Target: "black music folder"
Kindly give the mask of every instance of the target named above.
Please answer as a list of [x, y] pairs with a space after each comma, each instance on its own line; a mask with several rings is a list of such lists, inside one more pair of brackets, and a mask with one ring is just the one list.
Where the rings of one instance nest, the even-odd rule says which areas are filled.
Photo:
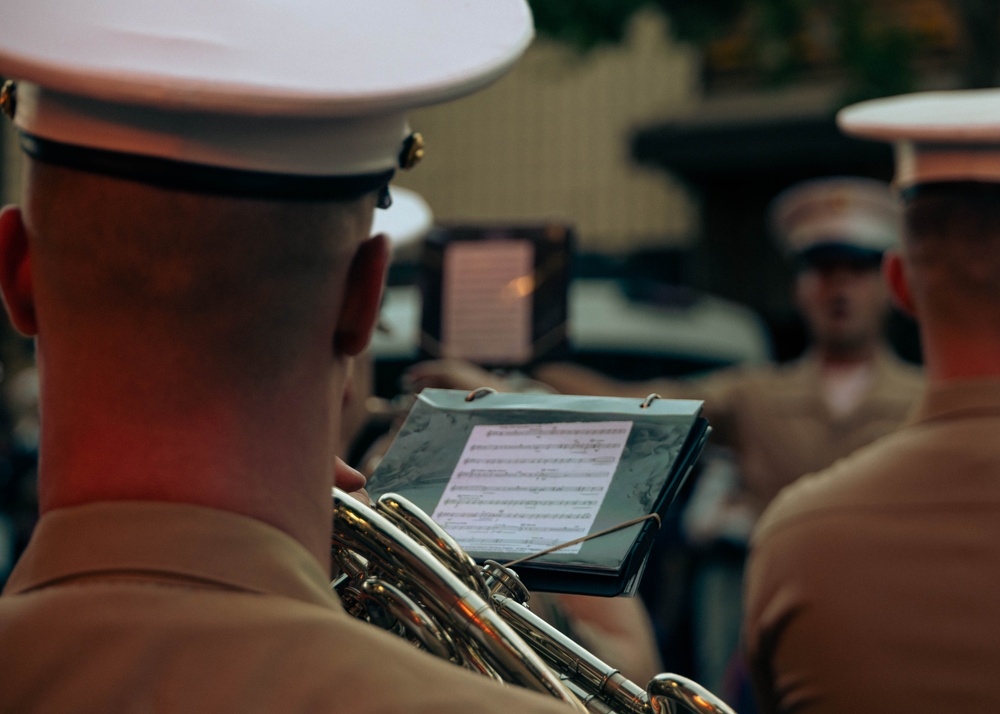
[[[420, 393], [392, 445], [366, 485], [373, 499], [385, 493], [399, 493], [429, 514], [480, 563], [490, 558], [504, 564], [650, 514], [663, 514], [692, 469], [710, 430], [701, 413], [702, 401], [622, 398], [427, 389]], [[513, 566], [528, 589], [604, 596], [635, 595], [659, 521], [651, 517], [614, 532]]]
[[574, 235], [570, 226], [557, 224], [485, 226], [469, 225], [439, 226], [425, 240], [421, 261], [422, 305], [420, 347], [424, 358], [456, 357], [488, 367], [521, 367], [545, 357], [550, 358], [567, 351], [567, 297], [570, 274], [570, 260]]

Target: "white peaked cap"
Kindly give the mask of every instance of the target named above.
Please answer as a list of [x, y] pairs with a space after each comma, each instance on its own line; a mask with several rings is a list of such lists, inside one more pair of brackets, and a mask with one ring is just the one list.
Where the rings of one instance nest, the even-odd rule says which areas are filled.
[[422, 239], [433, 228], [433, 213], [427, 202], [416, 192], [394, 185], [391, 190], [393, 204], [387, 210], [375, 212], [371, 234], [384, 234], [389, 238], [394, 250], [400, 250]]
[[967, 181], [1000, 182], [1000, 89], [982, 89], [915, 93], [868, 101], [847, 107], [838, 114], [838, 124], [846, 134], [896, 144], [896, 184], [902, 189], [924, 183]]
[[353, 0], [53, 0], [7, 0], [3, 10], [4, 31], [0, 40], [0, 75], [17, 81], [15, 121], [31, 154], [34, 139], [45, 149], [71, 147], [206, 167], [296, 177], [346, 177], [393, 171], [410, 132], [405, 114], [410, 108], [446, 101], [477, 90], [505, 73], [529, 45], [533, 35], [530, 11], [524, 0]]
[[829, 247], [851, 249], [857, 252], [880, 253], [897, 244], [900, 228], [901, 214], [897, 199], [886, 183], [871, 178], [838, 176], [804, 181], [785, 190], [771, 204], [771, 219], [774, 230], [791, 254], [800, 255]]

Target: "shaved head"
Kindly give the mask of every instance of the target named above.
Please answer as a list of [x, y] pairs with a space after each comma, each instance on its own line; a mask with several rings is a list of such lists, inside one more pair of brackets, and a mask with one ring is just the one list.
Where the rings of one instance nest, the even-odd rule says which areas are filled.
[[82, 339], [121, 339], [122, 333], [105, 334], [114, 324], [150, 340], [164, 339], [181, 357], [187, 351], [200, 368], [238, 364], [255, 381], [280, 372], [285, 361], [295, 358], [337, 310], [350, 258], [370, 229], [373, 198], [345, 202], [282, 202], [210, 196], [167, 190], [32, 162], [25, 218], [32, 249], [32, 269], [41, 324]]
[[906, 237], [904, 255], [910, 270], [913, 291], [928, 318], [948, 321], [957, 325], [993, 325], [1000, 331], [1000, 189], [1000, 185], [989, 183], [953, 183], [922, 186], [908, 202], [906, 212]]

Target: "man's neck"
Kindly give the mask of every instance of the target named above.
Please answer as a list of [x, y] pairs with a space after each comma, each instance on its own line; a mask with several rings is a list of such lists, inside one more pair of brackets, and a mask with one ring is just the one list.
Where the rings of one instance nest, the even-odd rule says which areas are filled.
[[823, 369], [851, 369], [874, 362], [879, 351], [878, 345], [873, 344], [853, 347], [817, 345], [815, 349], [816, 354]]
[[[314, 379], [309, 390], [299, 386], [270, 393], [262, 386], [260, 393], [234, 400], [230, 395], [214, 400], [208, 395], [177, 408], [166, 394], [156, 392], [163, 380], [152, 382], [149, 389], [133, 398], [101, 387], [110, 383], [97, 377], [86, 381], [52, 378], [44, 389], [39, 491], [41, 511], [95, 501], [118, 500], [149, 500], [196, 504], [251, 516], [289, 533], [311, 551], [326, 568], [329, 564], [329, 536], [332, 513], [331, 492], [334, 471], [332, 435], [337, 432], [330, 384]], [[171, 389], [185, 390], [183, 381], [172, 382]]]
[[993, 378], [1000, 377], [1000, 336], [991, 330], [982, 330], [976, 333], [948, 326], [925, 324], [921, 328], [925, 372], [929, 380], [936, 381]]

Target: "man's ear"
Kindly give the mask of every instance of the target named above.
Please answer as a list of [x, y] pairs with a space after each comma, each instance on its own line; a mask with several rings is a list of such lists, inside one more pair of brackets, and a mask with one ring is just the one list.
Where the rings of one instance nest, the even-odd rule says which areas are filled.
[[27, 235], [20, 209], [14, 206], [5, 206], [0, 213], [0, 289], [7, 312], [15, 329], [27, 337], [37, 335], [37, 327]]
[[389, 239], [384, 235], [377, 235], [364, 241], [359, 247], [349, 267], [343, 301], [334, 338], [334, 349], [341, 354], [351, 356], [357, 355], [367, 346], [377, 323], [390, 252]]
[[916, 311], [903, 259], [899, 252], [891, 250], [884, 255], [882, 263], [882, 271], [884, 279], [888, 286], [892, 300], [895, 306], [912, 317], [916, 315]]

